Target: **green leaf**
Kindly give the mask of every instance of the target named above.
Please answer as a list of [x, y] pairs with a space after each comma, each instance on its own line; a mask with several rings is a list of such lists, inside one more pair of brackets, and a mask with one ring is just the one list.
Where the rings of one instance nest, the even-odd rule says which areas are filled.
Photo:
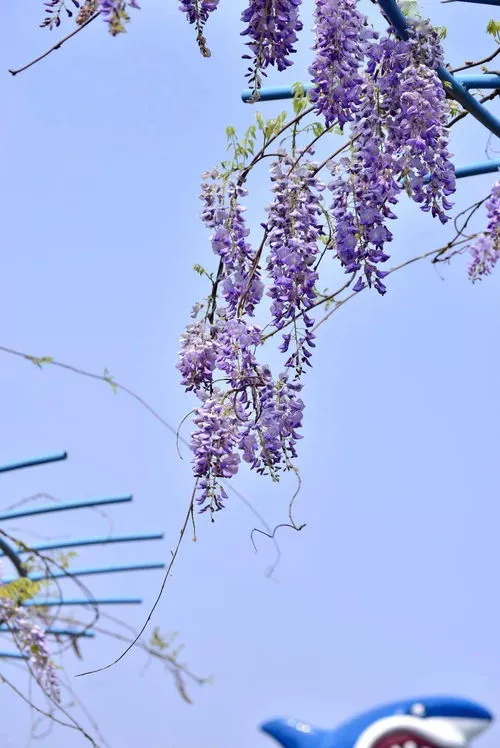
[[7, 598], [20, 603], [28, 600], [34, 597], [40, 590], [42, 586], [42, 583], [38, 581], [33, 581], [25, 577], [22, 577], [9, 583], [0, 586], [0, 598]]
[[25, 358], [30, 361], [39, 368], [42, 368], [44, 364], [49, 364], [53, 363], [53, 358], [49, 356], [37, 357], [32, 356], [28, 355], [25, 355]]
[[117, 393], [118, 389], [117, 385], [114, 381], [114, 378], [107, 369], [106, 367], [104, 370], [103, 378], [111, 387], [115, 395]]
[[491, 18], [487, 25], [486, 29], [487, 33], [493, 36], [497, 42], [500, 42], [500, 21], [495, 20]]
[[321, 122], [314, 122], [312, 125], [312, 130], [315, 137], [317, 138], [324, 133], [325, 129], [325, 128]]

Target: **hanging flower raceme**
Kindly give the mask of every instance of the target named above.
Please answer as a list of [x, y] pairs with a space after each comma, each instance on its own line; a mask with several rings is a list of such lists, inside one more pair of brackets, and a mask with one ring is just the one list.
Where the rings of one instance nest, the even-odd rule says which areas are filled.
[[396, 155], [397, 169], [409, 196], [420, 205], [422, 210], [429, 211], [444, 224], [450, 219], [446, 213], [453, 205], [446, 198], [455, 191], [455, 173], [448, 149], [448, 130], [446, 126], [449, 114], [444, 88], [435, 71], [435, 67], [443, 62], [442, 50], [437, 33], [431, 28], [424, 27], [424, 31], [411, 31], [409, 42], [400, 45], [401, 53], [396, 57], [397, 71], [397, 89], [391, 92], [391, 98], [397, 105], [388, 113], [387, 127]]
[[[327, 253], [335, 256], [352, 279], [354, 292], [372, 285], [381, 295], [385, 293], [383, 265], [388, 259], [387, 247], [393, 237], [388, 225], [403, 189], [425, 211], [445, 222], [451, 205], [447, 199], [455, 187], [446, 128], [448, 113], [443, 87], [434, 71], [443, 59], [437, 34], [425, 22], [411, 28], [407, 40], [398, 40], [391, 32], [381, 37], [370, 28], [354, 0], [316, 0], [315, 59], [310, 69], [314, 85], [311, 96], [316, 112], [324, 117], [327, 129], [320, 122], [306, 123], [305, 101], [296, 101], [294, 120], [275, 118], [266, 123], [260, 115], [239, 144], [232, 129], [228, 136], [235, 159], [204, 175], [202, 190], [202, 220], [210, 231], [211, 248], [219, 263], [215, 275], [197, 267], [212, 283], [207, 300], [196, 305], [192, 322], [182, 336], [179, 364], [183, 385], [198, 397], [191, 444], [197, 487], [197, 500], [203, 510], [218, 511], [226, 497], [222, 482], [236, 475], [243, 461], [253, 470], [277, 480], [282, 470], [292, 469], [303, 419], [302, 376], [310, 364], [315, 341], [312, 309], [336, 297], [318, 290], [318, 267]], [[243, 15], [253, 63], [248, 75], [256, 92], [268, 64], [284, 70], [301, 26], [298, 16], [300, 0], [252, 0]], [[245, 183], [252, 168], [269, 155], [274, 159], [270, 170], [272, 199], [264, 222], [262, 239], [254, 250], [244, 215]], [[333, 124], [350, 127], [349, 151], [336, 161], [332, 157], [321, 165], [310, 162], [313, 146]], [[264, 342], [280, 332], [279, 354], [283, 354], [285, 371], [276, 379], [261, 354]], [[324, 206], [323, 184], [318, 176], [326, 165], [330, 170], [331, 211]], [[254, 149], [257, 130], [263, 134], [262, 150]], [[283, 148], [289, 137], [293, 146], [291, 155]], [[301, 147], [309, 132], [315, 136], [311, 143]], [[265, 316], [262, 329], [252, 322]]]
[[490, 274], [498, 261], [500, 257], [500, 181], [497, 181], [492, 188], [492, 193], [486, 205], [488, 220], [487, 229], [476, 241], [469, 250], [473, 261], [469, 264], [468, 272], [470, 279], [474, 282]]
[[99, 0], [99, 10], [107, 23], [110, 33], [114, 36], [120, 33], [124, 33], [126, 29], [125, 25], [130, 19], [127, 9], [128, 7], [139, 9], [138, 0]]
[[196, 30], [196, 39], [201, 52], [205, 57], [209, 57], [211, 53], [207, 46], [206, 39], [204, 35], [204, 27], [210, 14], [217, 9], [219, 0], [179, 0], [179, 10], [185, 14], [189, 23], [194, 25]]
[[[281, 157], [273, 163], [271, 170], [271, 180], [273, 184], [274, 201], [268, 209], [268, 219], [266, 225], [267, 239], [266, 244], [270, 249], [266, 269], [272, 283], [267, 294], [273, 299], [271, 307], [272, 323], [278, 330], [293, 322], [295, 351], [285, 365], [296, 368], [299, 375], [302, 371], [302, 364], [309, 365], [310, 352], [308, 348], [313, 346], [314, 336], [310, 330], [314, 321], [305, 313], [316, 301], [315, 286], [318, 276], [314, 266], [318, 255], [318, 241], [323, 231], [319, 218], [321, 214], [321, 193], [323, 186], [315, 173], [317, 165], [305, 160], [297, 164], [295, 159], [283, 153]], [[283, 352], [287, 351], [291, 336], [287, 334], [284, 338]], [[300, 331], [301, 321], [305, 326], [305, 331]]]
[[28, 663], [33, 675], [44, 692], [57, 702], [61, 700], [56, 670], [51, 658], [45, 633], [28, 611], [24, 607], [7, 597], [1, 597], [0, 602], [0, 618], [10, 632], [21, 653], [27, 657]]
[[246, 76], [254, 93], [254, 98], [258, 99], [258, 91], [261, 87], [262, 77], [266, 75], [266, 68], [270, 66], [276, 66], [279, 71], [283, 71], [292, 64], [290, 57], [296, 50], [294, 46], [298, 38], [297, 34], [302, 30], [302, 23], [299, 17], [299, 10], [302, 0], [250, 0], [248, 8], [242, 13], [242, 21], [247, 25], [241, 35], [248, 36], [250, 40], [246, 44], [252, 54], [243, 55], [243, 59], [253, 60]]
[[367, 283], [383, 294], [386, 290], [383, 279], [387, 273], [379, 269], [379, 263], [389, 259], [384, 247], [393, 237], [386, 224], [387, 220], [396, 218], [390, 206], [397, 203], [402, 185], [414, 201], [445, 223], [448, 219], [446, 213], [453, 205], [446, 199], [455, 189], [454, 168], [447, 148], [448, 136], [446, 126], [448, 113], [443, 88], [433, 68], [441, 62], [441, 50], [436, 32], [423, 25], [421, 31], [411, 30], [409, 41], [397, 40], [388, 35], [366, 47], [367, 66], [361, 93], [362, 104], [354, 115], [352, 156], [339, 162], [344, 171], [338, 170], [329, 186], [334, 196], [332, 211], [335, 219], [338, 257], [348, 272], [364, 271], [353, 288], [359, 292]]
[[358, 11], [357, 0], [317, 0], [315, 15], [315, 40], [313, 48], [316, 54], [309, 71], [314, 86], [309, 95], [315, 106], [317, 113], [324, 116], [327, 128], [336, 123], [342, 127], [351, 120], [361, 104], [363, 78], [360, 69], [363, 63], [369, 42], [377, 36], [368, 26], [366, 16]]
[[219, 256], [222, 265], [219, 272], [219, 277], [227, 304], [226, 317], [241, 314], [252, 316], [256, 305], [261, 301], [264, 288], [251, 244], [247, 240], [250, 233], [244, 219], [244, 209], [239, 200], [247, 194], [247, 190], [234, 179], [223, 180], [218, 171], [214, 170], [203, 175], [206, 180], [203, 184], [201, 198], [204, 204], [202, 219], [207, 227], [215, 230], [211, 238], [213, 252]]
[[385, 120], [394, 106], [393, 91], [398, 79], [395, 61], [405, 43], [386, 37], [367, 48], [368, 66], [361, 93], [362, 104], [356, 113], [356, 119], [353, 129], [353, 143], [351, 157], [342, 159], [335, 167], [334, 177], [328, 186], [333, 195], [332, 214], [334, 220], [337, 255], [348, 274], [363, 271], [354, 287], [356, 291], [362, 290], [367, 283], [382, 294], [386, 291], [383, 279], [386, 274], [378, 265], [389, 259], [384, 246], [394, 238], [386, 225], [387, 220], [396, 218], [390, 206], [396, 204], [401, 187], [398, 183], [394, 143], [387, 136]]

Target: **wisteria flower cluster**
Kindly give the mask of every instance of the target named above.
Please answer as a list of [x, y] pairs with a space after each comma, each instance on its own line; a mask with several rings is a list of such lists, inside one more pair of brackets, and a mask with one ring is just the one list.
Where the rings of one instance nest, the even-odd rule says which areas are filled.
[[[367, 61], [365, 76], [358, 95], [361, 102], [353, 117], [353, 151], [351, 156], [336, 164], [329, 188], [333, 194], [332, 214], [335, 226], [338, 257], [349, 274], [363, 270], [364, 279], [359, 276], [354, 290], [362, 290], [367, 282], [383, 294], [386, 290], [383, 279], [387, 273], [378, 266], [389, 258], [384, 247], [393, 239], [386, 220], [396, 218], [392, 208], [398, 201], [402, 188], [425, 212], [429, 211], [443, 223], [448, 221], [447, 211], [453, 206], [446, 198], [455, 191], [455, 173], [448, 148], [447, 109], [444, 90], [433, 68], [440, 60], [441, 51], [437, 36], [431, 29], [427, 34], [413, 31], [408, 41], [397, 40], [389, 36], [370, 42], [365, 51]], [[316, 105], [321, 111], [321, 99]]]
[[45, 633], [41, 626], [37, 624], [35, 617], [24, 607], [8, 597], [0, 597], [0, 619], [10, 632], [21, 653], [25, 655], [32, 674], [45, 693], [56, 702], [60, 702], [60, 689], [56, 669], [52, 661]]
[[209, 57], [211, 54], [206, 42], [204, 34], [204, 27], [211, 13], [217, 9], [219, 0], [179, 0], [179, 10], [185, 14], [189, 23], [195, 25], [197, 42], [201, 52], [205, 57]]
[[[235, 149], [235, 160], [205, 174], [202, 189], [202, 220], [211, 233], [211, 246], [219, 264], [216, 273], [207, 275], [212, 286], [207, 300], [197, 304], [182, 339], [178, 365], [183, 386], [198, 398], [191, 444], [200, 510], [220, 510], [227, 496], [222, 483], [236, 475], [243, 461], [256, 471], [277, 480], [283, 470], [293, 469], [303, 416], [303, 376], [311, 365], [316, 342], [314, 309], [327, 298], [319, 292], [319, 268], [325, 257], [335, 258], [350, 277], [346, 284], [356, 293], [369, 286], [384, 295], [388, 246], [393, 237], [388, 225], [396, 216], [395, 207], [403, 194], [445, 224], [451, 205], [448, 198], [455, 190], [455, 174], [448, 147], [448, 109], [444, 89], [434, 69], [443, 62], [439, 37], [428, 23], [414, 24], [405, 40], [398, 39], [391, 31], [382, 36], [372, 29], [354, 0], [316, 0], [314, 58], [310, 71], [314, 85], [308, 99], [297, 105], [295, 119], [287, 123], [257, 119], [263, 138], [262, 150], [255, 155], [255, 127]], [[242, 17], [253, 63], [250, 82], [257, 91], [267, 65], [286, 69], [301, 26], [299, 15], [300, 0], [251, 0]], [[270, 175], [271, 203], [266, 210], [261, 241], [252, 242], [242, 202], [247, 195], [247, 178], [253, 167], [271, 155]], [[314, 143], [329, 136], [334, 126], [341, 135], [349, 127], [348, 142], [332, 157], [320, 163], [312, 162]], [[282, 373], [275, 377], [263, 353], [264, 343], [278, 333]], [[301, 139], [311, 128], [298, 126], [311, 110], [321, 119], [312, 125], [314, 140], [303, 146]], [[284, 147], [287, 129], [290, 133], [291, 151]], [[186, 13], [196, 4], [184, 3]]]
[[[77, 11], [75, 21], [77, 25], [81, 26], [86, 23], [96, 14], [100, 13], [107, 24], [109, 31], [113, 36], [125, 32], [125, 25], [130, 19], [127, 8], [140, 8], [137, 0], [46, 0], [45, 5], [46, 16], [40, 27], [54, 28], [60, 26], [63, 11], [68, 18], [72, 18], [74, 14], [74, 7]], [[71, 1], [73, 8], [67, 6]]]
[[482, 279], [486, 276], [491, 274], [500, 256], [500, 180], [493, 185], [491, 196], [486, 203], [488, 221], [486, 231], [482, 233], [470, 249], [472, 260], [469, 266], [468, 271], [470, 279], [474, 282]]

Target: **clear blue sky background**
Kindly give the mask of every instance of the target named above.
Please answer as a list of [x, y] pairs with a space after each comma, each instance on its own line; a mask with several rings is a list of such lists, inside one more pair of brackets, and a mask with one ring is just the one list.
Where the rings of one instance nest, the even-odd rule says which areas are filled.
[[[295, 515], [308, 526], [300, 535], [284, 530], [279, 537], [283, 558], [273, 581], [264, 576], [275, 551], [264, 537], [255, 556], [248, 536], [256, 520], [234, 495], [214, 526], [200, 518], [197, 544], [187, 541], [153, 622], [166, 631], [178, 630], [186, 648], [184, 660], [202, 675], [214, 673], [213, 685], [191, 690], [195, 706], [184, 705], [159, 665], [143, 672], [144, 656], [134, 653], [112, 670], [75, 682], [113, 748], [264, 747], [268, 739], [255, 731], [258, 722], [278, 714], [297, 716], [326, 727], [380, 701], [421, 693], [449, 692], [467, 695], [497, 710], [499, 702], [499, 551], [498, 452], [500, 415], [498, 333], [499, 274], [474, 287], [467, 279], [465, 257], [446, 267], [415, 265], [391, 277], [385, 298], [364, 292], [324, 325], [305, 393], [307, 408], [300, 460], [303, 484]], [[193, 404], [180, 388], [174, 366], [181, 332], [193, 302], [206, 291], [192, 264], [211, 262], [206, 232], [198, 219], [199, 176], [224, 156], [226, 124], [246, 128], [254, 113], [239, 101], [244, 69], [239, 19], [243, 1], [225, 0], [207, 28], [213, 58], [202, 60], [175, 0], [145, 0], [125, 36], [113, 40], [99, 22], [36, 67], [13, 79], [6, 69], [26, 62], [58, 37], [38, 29], [42, 3], [3, 3], [1, 52], [2, 270], [0, 280], [3, 320], [0, 344], [29, 354], [44, 355], [99, 373], [107, 367], [117, 379], [144, 397], [175, 427]], [[177, 537], [192, 485], [188, 455], [180, 462], [172, 435], [134, 401], [102, 384], [51, 367], [40, 372], [28, 362], [2, 353], [0, 462], [67, 449], [71, 457], [66, 463], [2, 476], [2, 506], [41, 490], [66, 500], [132, 492], [135, 503], [108, 510], [115, 533], [165, 531], [165, 542], [81, 553], [78, 564], [167, 559]], [[426, 0], [423, 9], [449, 28], [447, 58], [454, 63], [488, 52], [484, 31], [493, 9]], [[392, 250], [395, 261], [441, 245], [449, 233], [403, 200]], [[78, 512], [8, 526], [26, 537], [105, 534], [110, 526], [97, 512]], [[91, 579], [93, 593], [143, 595], [145, 606], [120, 611], [128, 622], [140, 625], [161, 581], [160, 571]], [[242, 473], [236, 485], [271, 524], [283, 521], [294, 484], [290, 479], [278, 487]], [[1, 691], [0, 736], [1, 748], [25, 748], [29, 734], [29, 714], [6, 686]], [[486, 132], [473, 121], [458, 126], [452, 146], [458, 164], [485, 159]], [[121, 652], [120, 645], [99, 639], [82, 643], [86, 668], [104, 665]], [[487, 194], [492, 175], [461, 181], [456, 201], [462, 208]], [[271, 75], [270, 82], [285, 83], [304, 78], [311, 55], [307, 32], [289, 76]], [[78, 735], [58, 729], [38, 743], [45, 748], [70, 748], [84, 744]], [[248, 202], [258, 207], [266, 177], [263, 171]], [[499, 742], [496, 726], [480, 740], [484, 748]], [[267, 116], [283, 107], [271, 104], [259, 106]], [[304, 19], [311, 18], [312, 1], [304, 0]], [[82, 664], [70, 658], [69, 672], [81, 672]], [[1, 665], [15, 679], [12, 665]]]

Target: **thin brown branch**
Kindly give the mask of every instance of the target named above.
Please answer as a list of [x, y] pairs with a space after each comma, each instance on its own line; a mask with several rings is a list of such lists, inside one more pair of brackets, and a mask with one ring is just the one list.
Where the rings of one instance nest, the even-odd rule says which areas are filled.
[[[470, 61], [466, 61], [464, 65], [462, 66], [451, 69], [450, 72], [454, 74], [454, 73], [469, 69], [483, 64], [489, 62], [497, 57], [500, 53], [500, 47], [488, 56], [480, 60], [474, 62]], [[451, 0], [444, 0], [449, 2]]]
[[14, 76], [26, 70], [45, 58], [60, 47], [70, 39], [82, 31], [87, 26], [91, 23], [100, 15], [100, 11], [98, 11], [85, 22], [79, 26], [72, 32], [60, 40], [53, 46], [45, 52], [20, 68], [16, 69], [9, 69], [9, 73]]
[[187, 512], [181, 529], [179, 538], [175, 547], [171, 554], [171, 558], [166, 571], [159, 591], [144, 623], [138, 633], [133, 640], [117, 658], [110, 663], [106, 665], [96, 669], [77, 674], [76, 678], [92, 674], [106, 670], [112, 667], [122, 660], [126, 655], [137, 643], [146, 629], [160, 601], [167, 582], [184, 538], [193, 509], [195, 497], [196, 485], [191, 496]]

